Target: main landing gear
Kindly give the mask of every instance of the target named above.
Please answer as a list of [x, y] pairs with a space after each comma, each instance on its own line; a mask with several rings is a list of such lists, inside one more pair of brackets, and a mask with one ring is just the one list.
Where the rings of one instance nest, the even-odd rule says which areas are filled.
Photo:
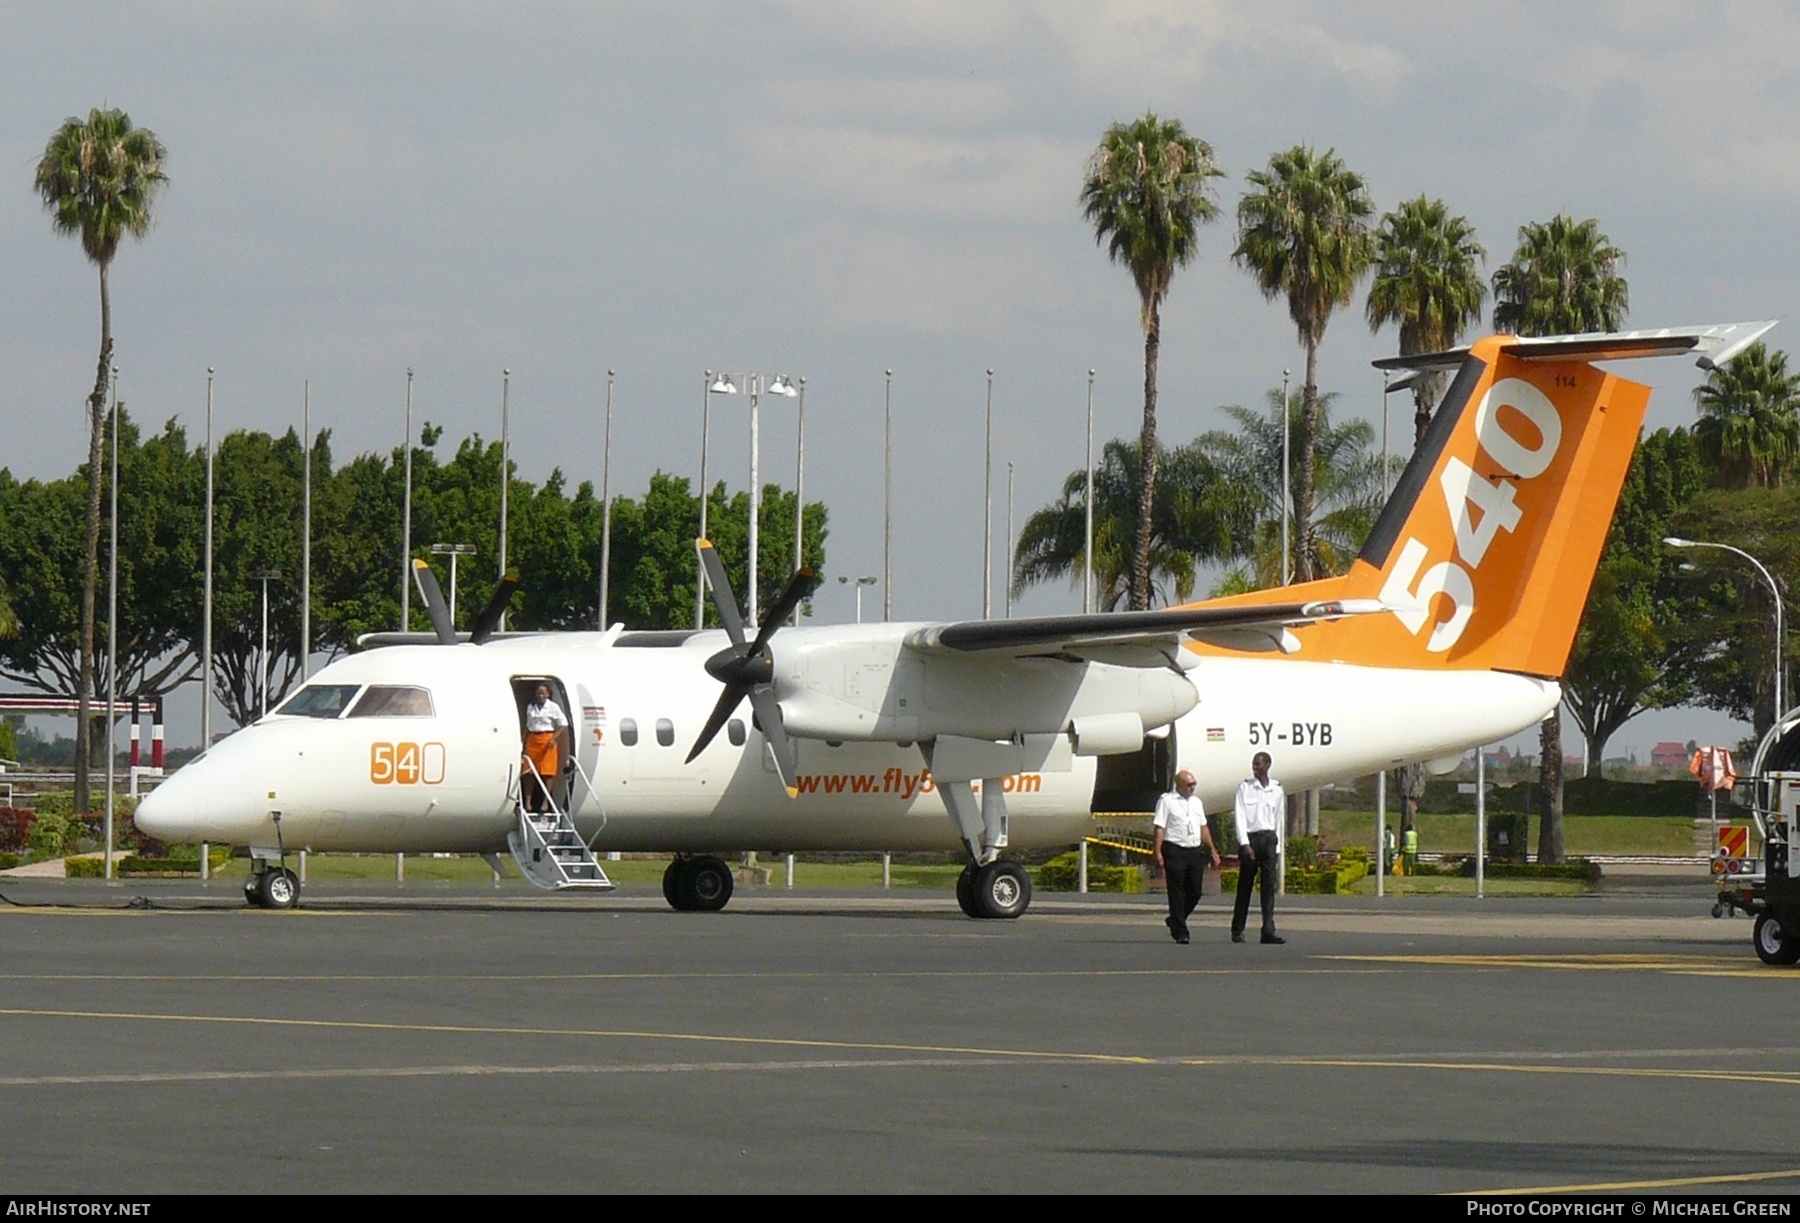
[[968, 864], [958, 878], [956, 888], [957, 899], [962, 910], [968, 917], [980, 919], [1017, 919], [1029, 908], [1032, 892], [1029, 875], [1024, 868], [1013, 862], [995, 860], [985, 865]]
[[665, 871], [662, 883], [665, 900], [677, 911], [715, 912], [724, 908], [732, 896], [734, 885], [731, 869], [722, 859], [709, 855], [692, 857], [676, 856]]
[[295, 907], [301, 890], [299, 880], [293, 871], [265, 859], [252, 858], [252, 875], [245, 881], [245, 900], [252, 906], [266, 909], [283, 910]]

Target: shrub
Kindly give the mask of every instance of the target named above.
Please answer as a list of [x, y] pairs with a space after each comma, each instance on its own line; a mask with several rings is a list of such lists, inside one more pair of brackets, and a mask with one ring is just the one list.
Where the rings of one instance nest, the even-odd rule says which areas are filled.
[[[1095, 861], [1090, 854], [1088, 875], [1089, 891], [1104, 892], [1137, 893], [1142, 890], [1142, 873], [1135, 865], [1117, 866]], [[1034, 886], [1045, 891], [1076, 891], [1079, 885], [1079, 862], [1077, 852], [1072, 851], [1052, 859], [1033, 871]]]
[[65, 816], [39, 811], [27, 836], [27, 843], [31, 851], [45, 858], [61, 857], [70, 829], [70, 822]]
[[65, 875], [71, 878], [104, 878], [104, 859], [97, 858], [79, 858], [65, 859]]
[[19, 865], [20, 861], [20, 854], [11, 852], [0, 852], [0, 870], [9, 870]]
[[[1603, 873], [1598, 863], [1585, 859], [1572, 859], [1563, 863], [1527, 863], [1488, 861], [1483, 874], [1489, 878], [1562, 879], [1579, 880], [1590, 884], [1600, 881]], [[1475, 860], [1471, 857], [1463, 861], [1460, 872], [1464, 877], [1473, 877], [1475, 873]]]
[[12, 853], [18, 853], [26, 848], [28, 835], [35, 818], [34, 813], [28, 810], [12, 807], [0, 807], [0, 850]]
[[67, 817], [73, 813], [73, 793], [69, 791], [56, 791], [52, 792], [40, 792], [35, 799], [35, 812], [40, 817], [51, 815]]

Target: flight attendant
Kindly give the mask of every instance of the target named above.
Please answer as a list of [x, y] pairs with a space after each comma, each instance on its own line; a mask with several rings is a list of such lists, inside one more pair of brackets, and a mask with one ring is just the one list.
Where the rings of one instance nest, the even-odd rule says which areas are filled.
[[524, 756], [532, 768], [524, 770], [521, 789], [528, 812], [544, 812], [549, 808], [548, 787], [554, 785], [559, 774], [563, 753], [569, 750], [569, 720], [552, 696], [548, 684], [541, 683], [537, 686], [534, 699], [525, 710]]

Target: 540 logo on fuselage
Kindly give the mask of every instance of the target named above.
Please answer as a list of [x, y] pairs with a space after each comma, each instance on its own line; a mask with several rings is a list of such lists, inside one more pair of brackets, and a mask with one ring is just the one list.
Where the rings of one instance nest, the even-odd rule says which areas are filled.
[[[1480, 449], [1506, 474], [1490, 481], [1454, 455], [1447, 461], [1437, 483], [1447, 504], [1454, 535], [1454, 558], [1425, 567], [1430, 549], [1416, 537], [1408, 536], [1382, 589], [1381, 600], [1394, 605], [1394, 613], [1415, 636], [1430, 626], [1429, 652], [1446, 652], [1461, 638], [1475, 610], [1474, 575], [1501, 531], [1515, 532], [1522, 520], [1515, 480], [1529, 480], [1543, 474], [1552, 464], [1562, 440], [1562, 421], [1551, 399], [1534, 385], [1516, 377], [1496, 381], [1475, 408], [1475, 432]], [[1501, 419], [1500, 408], [1509, 408], [1538, 432], [1535, 442], [1522, 439]], [[1450, 616], [1434, 622], [1431, 600], [1440, 594], [1452, 604]]]
[[443, 782], [445, 770], [445, 747], [440, 742], [414, 743], [374, 742], [371, 746], [369, 780], [376, 785], [435, 785]]

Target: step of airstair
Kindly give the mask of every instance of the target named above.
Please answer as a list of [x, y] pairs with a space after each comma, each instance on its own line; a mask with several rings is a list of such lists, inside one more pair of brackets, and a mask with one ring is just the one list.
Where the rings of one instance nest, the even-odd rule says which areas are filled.
[[611, 890], [615, 887], [587, 846], [568, 814], [559, 810], [537, 813], [529, 812], [520, 807], [517, 825], [508, 837], [508, 847], [525, 878], [544, 890]]

